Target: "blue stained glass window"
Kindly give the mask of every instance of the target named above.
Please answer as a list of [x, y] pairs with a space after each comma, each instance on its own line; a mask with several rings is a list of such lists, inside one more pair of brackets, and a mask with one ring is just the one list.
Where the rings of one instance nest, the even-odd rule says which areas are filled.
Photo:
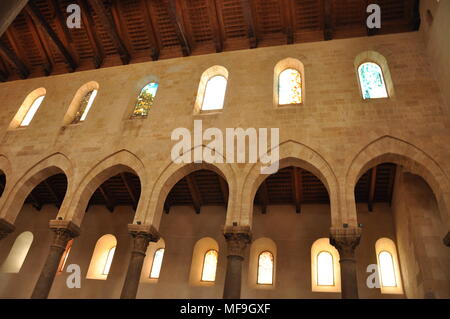
[[387, 98], [388, 96], [381, 68], [377, 63], [368, 62], [360, 65], [358, 69], [360, 83], [363, 96], [364, 99], [381, 98]]
[[139, 95], [133, 112], [132, 117], [147, 117], [150, 107], [153, 106], [154, 100], [158, 87], [158, 83], [152, 82], [143, 87]]

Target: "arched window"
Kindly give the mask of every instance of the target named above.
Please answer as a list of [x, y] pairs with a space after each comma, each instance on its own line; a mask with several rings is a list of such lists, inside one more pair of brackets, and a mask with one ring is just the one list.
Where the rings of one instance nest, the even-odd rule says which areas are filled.
[[292, 68], [288, 68], [279, 73], [278, 86], [278, 97], [279, 99], [278, 104], [282, 105], [295, 104], [302, 104], [302, 80], [301, 73], [297, 70]]
[[274, 258], [272, 253], [268, 251], [264, 251], [259, 255], [258, 260], [258, 265], [257, 284], [266, 285], [272, 285], [273, 283]]
[[382, 71], [379, 65], [375, 63], [371, 62], [362, 63], [358, 68], [359, 79], [363, 97], [364, 99], [383, 98], [387, 98], [388, 95]]
[[156, 94], [158, 87], [158, 83], [154, 82], [151, 82], [142, 88], [138, 97], [136, 103], [132, 116], [132, 118], [137, 117], [147, 117], [148, 115], [149, 110], [153, 105]]
[[401, 282], [400, 269], [397, 257], [396, 245], [391, 239], [387, 238], [379, 238], [375, 244], [375, 248], [377, 256], [378, 266], [378, 271], [381, 293], [398, 294], [402, 294], [403, 290]]
[[334, 286], [334, 276], [333, 257], [331, 253], [327, 251], [321, 251], [317, 256], [317, 284], [320, 286]]
[[150, 274], [150, 278], [154, 279], [158, 279], [159, 277], [163, 259], [165, 249], [163, 248], [159, 248], [159, 249], [155, 251], [152, 265]]
[[45, 95], [43, 95], [38, 97], [34, 100], [25, 116], [20, 124], [20, 127], [25, 127], [29, 125], [35, 114], [39, 108], [45, 97]]
[[6, 259], [1, 267], [1, 272], [6, 273], [19, 273], [22, 266], [28, 253], [30, 248], [33, 241], [33, 233], [27, 231], [20, 234], [16, 239]]
[[218, 75], [210, 78], [207, 82], [203, 101], [201, 109], [203, 111], [214, 110], [218, 110], [223, 108], [224, 101], [227, 83], [227, 79], [224, 76]]
[[92, 90], [88, 92], [87, 92], [81, 100], [79, 107], [79, 108], [72, 123], [76, 123], [81, 122], [85, 120], [90, 109], [94, 101], [97, 94], [97, 90]]
[[203, 281], [209, 282], [213, 282], [215, 281], [216, 273], [218, 258], [218, 251], [213, 249], [208, 251], [207, 251], [205, 255], [204, 254], [203, 267], [201, 279]]
[[97, 279], [106, 280], [109, 273], [116, 249], [117, 243], [115, 236], [108, 234], [103, 236], [97, 241], [91, 260], [88, 270], [86, 278], [91, 279]]
[[67, 243], [66, 248], [60, 260], [60, 263], [58, 269], [58, 273], [59, 273], [63, 272], [65, 265], [71, 249], [73, 243], [73, 239]]

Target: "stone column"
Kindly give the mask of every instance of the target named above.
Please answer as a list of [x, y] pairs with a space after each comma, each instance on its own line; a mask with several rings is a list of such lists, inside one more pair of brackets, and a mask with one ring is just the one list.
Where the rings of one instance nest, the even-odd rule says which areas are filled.
[[79, 235], [80, 231], [78, 226], [69, 221], [59, 220], [50, 220], [50, 228], [54, 233], [54, 237], [45, 263], [30, 299], [46, 299], [48, 296], [62, 256], [66, 248], [68, 241]]
[[443, 240], [443, 242], [446, 246], [450, 247], [450, 230], [446, 235]]
[[160, 236], [156, 229], [151, 225], [139, 225], [131, 224], [128, 226], [130, 234], [133, 238], [133, 250], [132, 250], [129, 264], [126, 277], [121, 294], [121, 299], [135, 299], [137, 294], [140, 279], [143, 265], [147, 249], [149, 242], [156, 242], [159, 240]]
[[6, 237], [7, 235], [15, 230], [15, 226], [6, 220], [2, 218], [0, 218], [0, 240]]
[[244, 259], [246, 246], [251, 242], [251, 234], [249, 226], [226, 226], [224, 229], [224, 235], [227, 242], [228, 249], [226, 274], [223, 297], [225, 299], [240, 299], [241, 295], [241, 287], [242, 265]]
[[341, 295], [342, 299], [358, 299], [358, 289], [356, 268], [355, 251], [356, 246], [359, 244], [361, 233], [361, 228], [349, 227], [347, 228], [331, 228], [330, 243], [338, 250], [340, 257], [341, 287]]

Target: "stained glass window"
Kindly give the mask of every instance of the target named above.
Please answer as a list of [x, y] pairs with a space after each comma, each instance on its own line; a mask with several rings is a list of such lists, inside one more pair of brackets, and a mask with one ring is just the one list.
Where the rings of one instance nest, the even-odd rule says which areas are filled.
[[274, 258], [272, 253], [268, 251], [267, 251], [260, 253], [258, 260], [258, 269], [257, 284], [269, 284], [269, 285], [273, 284], [273, 274]]
[[223, 107], [226, 89], [227, 83], [227, 79], [222, 76], [214, 76], [208, 80], [206, 85], [204, 97], [201, 110], [215, 110], [222, 109]]
[[214, 282], [215, 280], [217, 266], [218, 258], [218, 252], [215, 250], [211, 250], [207, 251], [204, 257], [203, 267], [201, 279], [203, 281]]
[[22, 127], [28, 126], [36, 113], [45, 97], [45, 95], [43, 95], [35, 99], [28, 111], [26, 115], [22, 121], [20, 125]]
[[379, 253], [379, 261], [380, 265], [379, 266], [381, 281], [382, 286], [387, 287], [395, 287], [397, 286], [396, 282], [395, 273], [394, 263], [392, 255], [388, 252], [387, 251], [383, 251]]
[[364, 99], [381, 98], [387, 98], [388, 96], [386, 88], [383, 77], [382, 71], [379, 65], [371, 62], [367, 62], [360, 65], [358, 69], [360, 83], [363, 96]]
[[102, 274], [104, 275], [108, 275], [110, 270], [110, 269], [113, 259], [116, 248], [114, 245], [108, 252], [106, 260]]
[[300, 72], [295, 69], [289, 68], [282, 71], [279, 75], [278, 91], [279, 99], [279, 104], [281, 105], [294, 104], [298, 104], [302, 103], [302, 80]]
[[154, 279], [158, 279], [159, 277], [163, 259], [164, 252], [164, 248], [157, 249], [154, 255], [153, 261], [150, 274], [150, 278]]
[[152, 82], [143, 87], [139, 95], [133, 112], [132, 117], [147, 117], [149, 110], [153, 105], [156, 94], [158, 87], [158, 83]]
[[317, 259], [317, 285], [329, 286], [333, 286], [334, 284], [334, 277], [333, 258], [330, 252], [326, 251], [323, 251], [318, 254]]
[[80, 105], [77, 113], [72, 123], [77, 123], [85, 120], [90, 109], [94, 101], [97, 94], [97, 90], [92, 90], [85, 94], [80, 103]]

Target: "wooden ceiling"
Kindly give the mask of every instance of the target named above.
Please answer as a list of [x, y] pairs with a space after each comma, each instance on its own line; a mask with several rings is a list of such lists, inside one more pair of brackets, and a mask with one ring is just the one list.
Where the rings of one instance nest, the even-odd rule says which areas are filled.
[[[5, 81], [133, 63], [184, 56], [286, 44], [417, 30], [420, 24], [418, 0], [30, 0], [28, 4], [15, 19], [0, 40], [0, 80]], [[374, 30], [366, 29], [366, 8], [369, 3], [380, 4], [382, 16], [382, 28]], [[66, 7], [74, 2], [81, 7], [81, 28], [68, 29]]]

